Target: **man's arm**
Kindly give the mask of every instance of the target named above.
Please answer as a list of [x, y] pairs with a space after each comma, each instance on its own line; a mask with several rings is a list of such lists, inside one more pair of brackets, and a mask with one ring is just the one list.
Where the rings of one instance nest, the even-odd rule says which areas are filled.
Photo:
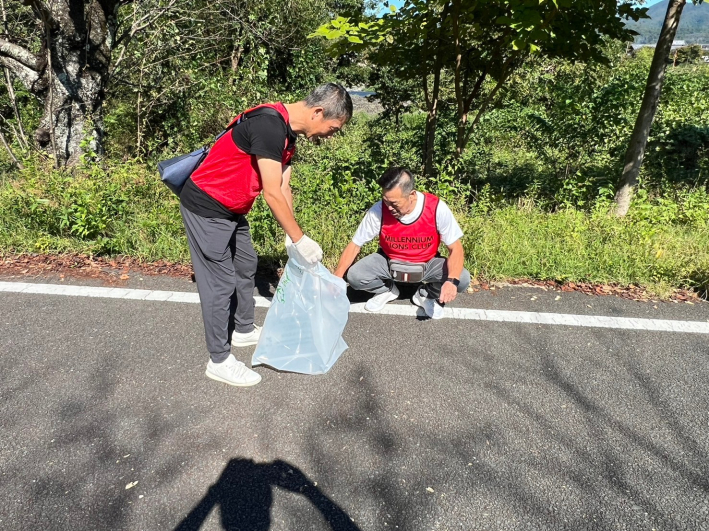
[[[460, 279], [464, 264], [464, 251], [460, 238], [452, 244], [447, 246], [449, 251], [449, 256], [446, 261], [448, 274], [448, 278], [453, 278]], [[453, 301], [457, 295], [457, 287], [453, 283], [444, 281], [438, 302], [445, 303]]]
[[359, 253], [361, 247], [357, 245], [351, 241], [348, 245], [343, 252], [341, 256], [337, 267], [334, 273], [334, 275], [338, 277], [343, 278], [347, 270], [351, 265], [356, 257]]
[[[290, 178], [290, 171], [284, 172], [281, 162], [257, 156], [257, 162], [261, 177], [264, 199], [271, 210], [275, 218], [293, 242], [297, 242], [305, 235], [295, 220], [292, 209], [292, 199], [289, 182]], [[286, 183], [286, 173], [288, 174]]]
[[282, 178], [282, 182], [281, 189], [289, 207], [292, 214], [294, 215], [293, 202], [292, 191], [290, 186], [290, 182], [292, 171], [292, 167], [289, 165], [283, 167]]

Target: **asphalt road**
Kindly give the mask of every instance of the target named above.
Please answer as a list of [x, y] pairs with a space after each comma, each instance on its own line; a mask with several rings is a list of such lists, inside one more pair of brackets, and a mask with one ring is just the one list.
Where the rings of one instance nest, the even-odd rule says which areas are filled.
[[[206, 359], [199, 305], [0, 292], [0, 529], [143, 530], [163, 529], [298, 530], [652, 530], [709, 530], [709, 340], [707, 335], [454, 320], [422, 321], [411, 317], [352, 314], [344, 336], [350, 347], [326, 376], [305, 376], [258, 368], [264, 379], [257, 387], [239, 390], [204, 377]], [[527, 288], [506, 288], [461, 297], [457, 305], [480, 308], [708, 321], [709, 304], [638, 303], [610, 297], [599, 298]], [[132, 279], [132, 287], [194, 291], [189, 282], [162, 278]], [[240, 349], [236, 356], [248, 363], [254, 347]], [[266, 309], [258, 308], [257, 321], [264, 319]]]

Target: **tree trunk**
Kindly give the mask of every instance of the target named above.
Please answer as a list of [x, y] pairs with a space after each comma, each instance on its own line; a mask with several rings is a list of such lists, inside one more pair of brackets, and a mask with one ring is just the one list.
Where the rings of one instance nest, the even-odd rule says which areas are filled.
[[439, 97], [440, 93], [440, 83], [443, 61], [441, 48], [443, 45], [443, 28], [447, 21], [451, 8], [451, 4], [446, 2], [441, 14], [438, 30], [436, 36], [436, 46], [432, 41], [431, 44], [436, 53], [434, 60], [434, 77], [432, 90], [429, 98], [428, 89], [427, 71], [424, 65], [422, 74], [427, 106], [427, 117], [425, 129], [424, 146], [424, 176], [430, 177], [434, 175], [435, 140], [437, 127]]
[[32, 4], [45, 32], [40, 53], [35, 54], [0, 37], [0, 64], [8, 68], [42, 104], [43, 111], [39, 126], [34, 135], [39, 147], [56, 156], [58, 165], [74, 165], [86, 150], [101, 155], [103, 151], [103, 122], [102, 107], [109, 76], [111, 52], [115, 42], [116, 18], [116, 2], [92, 0], [87, 4], [82, 0], [46, 3], [26, 0]]
[[[434, 75], [434, 82], [430, 100], [427, 111], [427, 115], [425, 131], [425, 146], [424, 150], [425, 154], [424, 176], [432, 176], [434, 172], [435, 137], [437, 128], [438, 108], [438, 104], [440, 88], [440, 80], [441, 70], [440, 65], [437, 65]], [[423, 83], [428, 83], [425, 79]]]
[[[52, 135], [56, 146], [56, 156], [61, 164], [74, 165], [85, 151], [102, 155], [104, 130], [102, 109], [108, 77], [111, 52], [110, 42], [113, 37], [109, 31], [111, 25], [99, 3], [95, 1], [88, 5], [88, 11], [79, 13], [69, 10], [55, 15], [60, 23], [52, 25], [48, 23], [47, 41], [45, 45], [50, 51], [47, 65], [52, 67], [45, 70], [48, 85], [43, 98], [44, 107], [42, 117], [35, 137], [41, 147], [48, 149]], [[74, 1], [69, 4], [80, 4], [83, 9], [83, 2]], [[70, 27], [74, 32], [68, 33]]]
[[637, 182], [652, 124], [657, 110], [666, 68], [666, 64], [686, 0], [670, 0], [664, 22], [652, 61], [644, 95], [640, 109], [625, 157], [623, 173], [620, 179], [615, 197], [614, 214], [621, 217], [627, 214]]

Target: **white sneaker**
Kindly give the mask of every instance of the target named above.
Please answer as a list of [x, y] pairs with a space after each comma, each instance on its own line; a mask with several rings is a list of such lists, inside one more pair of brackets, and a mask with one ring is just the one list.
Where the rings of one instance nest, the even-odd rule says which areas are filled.
[[398, 298], [400, 291], [394, 284], [391, 290], [374, 296], [367, 301], [364, 308], [370, 312], [378, 312], [382, 310], [385, 305], [389, 302], [394, 300]]
[[245, 387], [255, 385], [261, 381], [261, 376], [254, 371], [246, 367], [244, 363], [238, 361], [231, 353], [228, 358], [222, 363], [216, 363], [209, 361], [205, 372], [206, 376], [214, 380], [232, 385]]
[[231, 343], [232, 347], [243, 347], [257, 344], [260, 337], [262, 327], [254, 325], [254, 329], [250, 332], [246, 333], [239, 333], [234, 331], [232, 335], [232, 339]]
[[444, 307], [437, 300], [422, 297], [418, 291], [412, 296], [412, 303], [423, 308], [427, 316], [432, 319], [440, 319], [444, 317]]

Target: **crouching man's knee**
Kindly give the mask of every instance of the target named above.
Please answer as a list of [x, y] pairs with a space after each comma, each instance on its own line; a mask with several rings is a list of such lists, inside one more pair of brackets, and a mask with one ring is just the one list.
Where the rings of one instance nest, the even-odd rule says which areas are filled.
[[358, 266], [361, 262], [357, 262], [349, 268], [346, 274], [346, 279], [353, 290], [366, 290], [373, 280], [365, 267]]

